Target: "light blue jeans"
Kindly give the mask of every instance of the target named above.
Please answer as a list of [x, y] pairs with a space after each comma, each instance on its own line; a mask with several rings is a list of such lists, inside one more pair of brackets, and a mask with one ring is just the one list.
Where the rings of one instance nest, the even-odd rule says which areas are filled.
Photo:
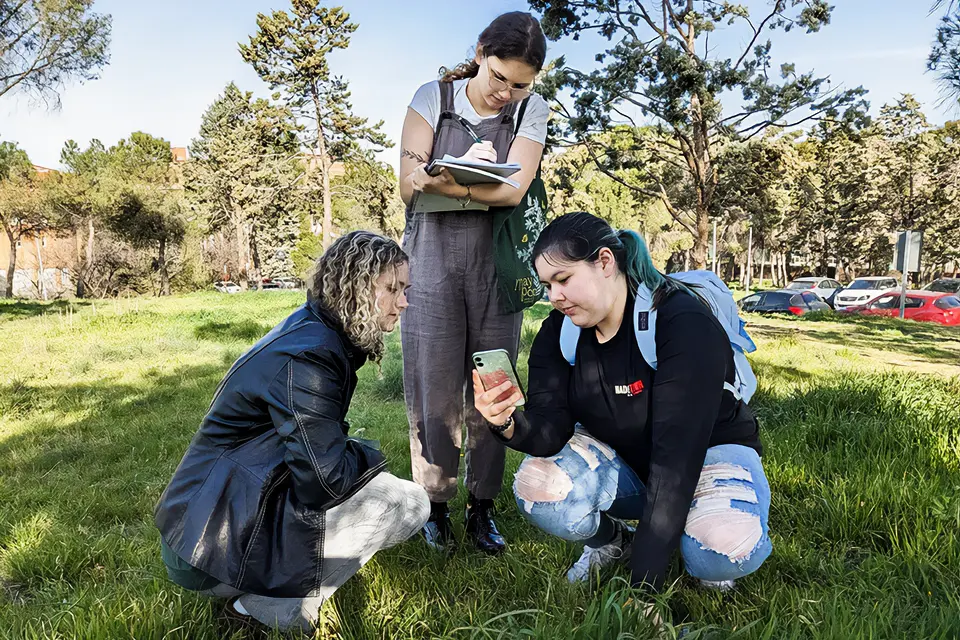
[[[635, 473], [610, 447], [579, 428], [558, 455], [547, 458], [526, 457], [515, 476], [514, 491], [519, 508], [532, 523], [546, 532], [563, 539], [598, 546], [610, 541], [615, 530], [610, 517], [632, 520], [640, 518], [646, 501], [645, 488]], [[720, 445], [708, 449], [681, 540], [681, 551], [687, 573], [697, 578], [710, 581], [737, 579], [756, 571], [772, 551], [768, 528], [770, 489], [757, 451], [743, 445]]]

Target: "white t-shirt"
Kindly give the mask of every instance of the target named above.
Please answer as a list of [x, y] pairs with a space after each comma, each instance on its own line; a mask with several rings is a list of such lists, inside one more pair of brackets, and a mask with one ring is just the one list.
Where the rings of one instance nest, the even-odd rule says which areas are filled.
[[[543, 98], [534, 93], [530, 98], [523, 116], [517, 135], [531, 140], [544, 145], [547, 135], [547, 121], [549, 114], [549, 106]], [[432, 81], [423, 85], [418, 89], [409, 106], [426, 120], [435, 131], [441, 112], [441, 97], [439, 81]], [[478, 114], [468, 99], [466, 92], [467, 78], [453, 81], [455, 112], [472, 124], [479, 124], [484, 120], [498, 117], [498, 114], [483, 117]]]

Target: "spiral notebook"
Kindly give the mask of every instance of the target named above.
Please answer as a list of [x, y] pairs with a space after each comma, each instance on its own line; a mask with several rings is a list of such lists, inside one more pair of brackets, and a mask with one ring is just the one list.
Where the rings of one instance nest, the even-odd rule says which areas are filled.
[[436, 169], [442, 167], [448, 169], [458, 184], [467, 185], [502, 182], [518, 189], [520, 184], [508, 177], [520, 171], [521, 167], [518, 163], [506, 163], [500, 164], [481, 161], [464, 160], [445, 155], [443, 159], [432, 161], [425, 170], [432, 175]]
[[[441, 159], [432, 161], [425, 170], [430, 173], [441, 167], [448, 169], [458, 184], [465, 185], [486, 184], [500, 182], [519, 189], [520, 184], [508, 177], [520, 171], [521, 167], [518, 163], [507, 163], [499, 164], [482, 161], [472, 161], [445, 156]], [[412, 209], [414, 213], [466, 210], [486, 211], [490, 208], [486, 205], [472, 201], [465, 206], [457, 199], [435, 194], [416, 192]]]

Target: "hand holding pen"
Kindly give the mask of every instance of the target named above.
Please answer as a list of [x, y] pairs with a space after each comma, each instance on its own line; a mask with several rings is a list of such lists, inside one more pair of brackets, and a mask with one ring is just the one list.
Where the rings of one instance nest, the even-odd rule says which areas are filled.
[[460, 159], [469, 160], [497, 163], [497, 154], [496, 150], [491, 142], [482, 140], [475, 132], [470, 125], [468, 121], [461, 116], [457, 116], [457, 122], [474, 138], [474, 143]]

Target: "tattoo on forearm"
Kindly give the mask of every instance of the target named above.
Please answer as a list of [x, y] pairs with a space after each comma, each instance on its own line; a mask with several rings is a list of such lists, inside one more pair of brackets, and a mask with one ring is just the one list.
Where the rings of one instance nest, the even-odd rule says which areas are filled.
[[427, 162], [427, 158], [426, 158], [415, 152], [411, 151], [407, 149], [402, 149], [401, 154], [401, 158], [405, 157], [413, 159], [423, 163]]

